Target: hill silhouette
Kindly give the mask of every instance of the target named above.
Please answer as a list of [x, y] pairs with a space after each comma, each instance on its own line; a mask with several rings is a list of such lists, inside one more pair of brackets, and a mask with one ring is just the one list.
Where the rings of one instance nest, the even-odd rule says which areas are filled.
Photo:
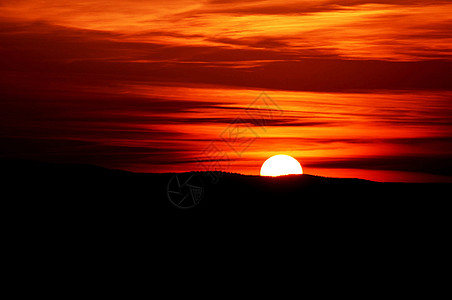
[[[417, 184], [409, 183], [380, 183], [357, 179], [328, 178], [309, 175], [284, 176], [275, 178], [225, 173], [215, 173], [221, 176], [217, 182], [212, 182], [210, 174], [205, 172], [171, 173], [158, 174], [148, 173], [136, 173], [87, 165], [55, 164], [21, 160], [2, 159], [4, 196], [3, 204], [10, 207], [7, 211], [16, 228], [31, 230], [50, 231], [57, 235], [80, 232], [94, 239], [99, 236], [123, 234], [136, 237], [157, 230], [163, 232], [172, 226], [183, 225], [182, 231], [188, 231], [195, 226], [196, 230], [232, 230], [237, 234], [245, 235], [274, 231], [297, 233], [302, 227], [304, 234], [319, 236], [326, 233], [337, 236], [352, 231], [354, 237], [379, 232], [396, 238], [425, 231], [436, 233], [443, 231], [448, 219], [446, 207], [452, 184], [430, 183]], [[197, 205], [190, 209], [180, 209], [171, 203], [168, 196], [169, 181], [176, 175], [181, 178], [193, 175], [202, 181], [203, 196]]]

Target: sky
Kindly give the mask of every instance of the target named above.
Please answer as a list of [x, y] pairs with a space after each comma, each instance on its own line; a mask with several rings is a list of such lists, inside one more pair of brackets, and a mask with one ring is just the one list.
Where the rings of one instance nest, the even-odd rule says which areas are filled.
[[305, 173], [336, 177], [355, 177], [381, 181], [452, 181], [452, 1], [371, 1], [357, 0], [215, 1], [85, 0], [64, 1], [50, 0], [0, 1], [0, 156], [63, 163], [85, 163], [140, 172], [179, 172], [195, 170], [219, 170], [257, 175], [264, 160], [274, 154], [290, 154], [302, 164]]

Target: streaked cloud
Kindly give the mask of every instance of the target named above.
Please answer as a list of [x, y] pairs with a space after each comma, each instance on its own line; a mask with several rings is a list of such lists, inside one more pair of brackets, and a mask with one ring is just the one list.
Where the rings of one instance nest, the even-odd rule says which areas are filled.
[[63, 4], [59, 1], [24, 1], [5, 3], [0, 7], [0, 16], [15, 22], [40, 21], [55, 25], [72, 28], [107, 32], [117, 34], [114, 40], [177, 46], [190, 46], [197, 45], [243, 49], [257, 49], [273, 47], [276, 52], [290, 52], [303, 59], [303, 51], [316, 51], [325, 55], [333, 55], [348, 59], [372, 59], [396, 61], [407, 61], [429, 59], [436, 57], [450, 60], [451, 44], [452, 3], [445, 1], [263, 1], [241, 2], [173, 1], [169, 3], [157, 1], [95, 1], [82, 0]]
[[[230, 157], [227, 161], [239, 172], [252, 173], [269, 154], [284, 152], [303, 158], [309, 167], [378, 168], [378, 160], [387, 169], [449, 174], [447, 170], [424, 166], [410, 168], [409, 160], [423, 159], [432, 164], [441, 164], [451, 156], [452, 26], [452, 4], [448, 1], [346, 1], [336, 0], [314, 1], [169, 1], [107, 1], [79, 0], [70, 2], [25, 0], [0, 3], [0, 155], [63, 161], [85, 162], [134, 170], [172, 171], [197, 169], [200, 157], [206, 162], [212, 161], [203, 156], [203, 149], [211, 143], [217, 143]], [[267, 121], [264, 126], [257, 126], [248, 113], [250, 104], [265, 89], [283, 110], [284, 114]], [[232, 123], [252, 129], [259, 138], [240, 156], [236, 155], [221, 134]], [[255, 113], [261, 113], [260, 108], [253, 108]], [[410, 159], [397, 162], [402, 156]]]

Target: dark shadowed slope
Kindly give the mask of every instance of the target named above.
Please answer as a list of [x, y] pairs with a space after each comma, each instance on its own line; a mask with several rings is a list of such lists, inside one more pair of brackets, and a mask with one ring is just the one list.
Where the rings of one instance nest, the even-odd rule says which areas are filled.
[[[2, 159], [2, 173], [8, 177], [2, 182], [3, 195], [2, 202], [6, 233], [21, 257], [31, 257], [34, 263], [45, 257], [54, 262], [71, 260], [76, 264], [96, 263], [101, 257], [109, 269], [113, 261], [135, 259], [137, 264], [141, 264], [143, 258], [155, 258], [154, 251], [173, 251], [179, 260], [187, 250], [200, 256], [215, 255], [219, 251], [227, 255], [257, 255], [265, 248], [268, 254], [271, 247], [274, 258], [283, 259], [288, 253], [292, 253], [291, 259], [299, 257], [314, 265], [329, 259], [341, 261], [344, 256], [365, 259], [366, 255], [390, 257], [396, 247], [407, 259], [407, 267], [417, 255], [407, 255], [414, 249], [420, 253], [443, 251], [449, 220], [448, 202], [451, 184], [405, 184], [379, 183], [355, 179], [325, 178], [307, 175], [272, 178], [234, 174], [225, 174], [214, 184], [207, 173], [185, 173], [176, 175], [182, 179], [194, 174], [202, 181], [204, 197], [195, 208], [183, 210], [176, 208], [167, 198], [168, 183], [176, 174], [141, 174], [86, 165], [63, 165]], [[181, 192], [186, 192], [188, 188], [182, 187]], [[399, 261], [392, 256], [391, 261]]]
[[[175, 174], [159, 174], [135, 173], [86, 165], [64, 165], [14, 160], [2, 160], [3, 174], [7, 177], [3, 187], [9, 191], [2, 201], [21, 206], [25, 209], [34, 208], [37, 212], [53, 213], [55, 218], [69, 216], [90, 217], [101, 220], [146, 220], [163, 216], [187, 218], [196, 217], [219, 219], [224, 218], [237, 218], [248, 219], [272, 217], [284, 219], [288, 217], [313, 218], [321, 218], [329, 222], [350, 218], [354, 219], [383, 218], [397, 215], [401, 218], [407, 217], [411, 214], [425, 213], [445, 204], [452, 184], [438, 184], [378, 183], [364, 180], [329, 178], [307, 175], [273, 178], [223, 173], [216, 183], [208, 173], [198, 172], [178, 174], [180, 184], [193, 174], [203, 185], [202, 199], [195, 208], [180, 210], [169, 201], [167, 193], [171, 179]], [[183, 187], [181, 193], [190, 193], [190, 188]]]

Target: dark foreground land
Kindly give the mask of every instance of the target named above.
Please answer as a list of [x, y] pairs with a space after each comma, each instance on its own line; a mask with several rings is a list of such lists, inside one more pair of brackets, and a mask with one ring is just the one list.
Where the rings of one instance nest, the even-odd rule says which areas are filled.
[[[41, 280], [53, 288], [69, 286], [66, 291], [79, 291], [79, 279], [90, 280], [96, 285], [99, 281], [132, 276], [133, 280], [145, 280], [147, 285], [157, 265], [164, 267], [155, 275], [162, 276], [161, 270], [170, 274], [163, 279], [179, 284], [179, 278], [198, 278], [196, 273], [202, 266], [206, 275], [221, 273], [244, 277], [244, 283], [255, 277], [276, 279], [285, 274], [292, 279], [294, 288], [307, 279], [297, 280], [300, 274], [317, 284], [316, 291], [336, 290], [317, 278], [329, 277], [340, 286], [342, 280], [353, 289], [374, 284], [366, 293], [380, 290], [382, 282], [390, 282], [399, 287], [401, 280], [410, 284], [400, 288], [404, 294], [408, 288], [419, 293], [411, 282], [419, 282], [422, 287], [430, 279], [435, 285], [446, 280], [439, 271], [449, 259], [450, 219], [450, 184], [408, 184], [378, 183], [361, 180], [325, 178], [307, 175], [272, 178], [225, 174], [214, 184], [206, 173], [177, 174], [181, 187], [174, 186], [175, 174], [140, 174], [85, 165], [64, 165], [12, 160], [1, 160], [3, 178], [2, 185], [2, 240], [5, 260], [13, 264], [12, 274], [29, 276], [38, 288], [42, 287]], [[204, 194], [198, 205], [190, 209], [179, 209], [168, 200], [167, 190], [173, 190], [175, 196], [183, 196], [190, 192], [190, 186], [183, 186], [184, 180], [192, 175], [200, 180]], [[353, 280], [347, 279], [346, 274], [356, 274]], [[425, 293], [431, 295], [432, 289], [425, 288]], [[266, 290], [266, 286], [258, 285], [259, 289]], [[49, 282], [49, 273], [54, 275]]]
[[[89, 165], [67, 165], [15, 160], [2, 160], [2, 172], [6, 177], [3, 182], [3, 202], [20, 208], [24, 214], [31, 213], [30, 218], [39, 221], [51, 220], [64, 223], [74, 219], [84, 225], [108, 224], [112, 226], [138, 224], [161, 219], [175, 221], [205, 221], [214, 223], [267, 222], [283, 222], [296, 219], [321, 226], [349, 223], [377, 226], [397, 225], [429, 222], [442, 222], [450, 198], [451, 184], [434, 183], [428, 184], [380, 183], [356, 179], [346, 179], [328, 178], [306, 175], [271, 178], [223, 173], [216, 183], [208, 173], [197, 172], [178, 174], [179, 186], [175, 185], [175, 174], [157, 174], [135, 173], [118, 170], [112, 170]], [[195, 207], [188, 209], [180, 209], [170, 202], [170, 197], [177, 205], [184, 195], [188, 196], [179, 206], [190, 206], [194, 197], [200, 200]], [[196, 178], [194, 191], [189, 185], [182, 186], [192, 174]]]
[[[450, 184], [413, 184], [379, 183], [362, 180], [326, 178], [308, 175], [271, 178], [224, 173], [217, 183], [213, 183], [207, 173], [186, 173], [177, 175], [180, 182], [180, 191], [174, 186], [175, 174], [140, 174], [85, 165], [64, 165], [2, 159], [2, 172], [5, 177], [2, 183], [2, 217], [4, 233], [12, 239], [3, 240], [19, 258], [15, 260], [33, 266], [38, 262], [37, 270], [45, 270], [50, 260], [54, 266], [62, 263], [62, 269], [88, 269], [102, 261], [104, 270], [118, 267], [117, 261], [132, 261], [137, 266], [158, 260], [157, 252], [170, 253], [171, 259], [160, 263], [188, 261], [196, 263], [193, 257], [213, 257], [212, 262], [229, 261], [239, 258], [249, 263], [251, 258], [258, 267], [268, 266], [268, 261], [290, 265], [298, 263], [305, 267], [309, 263], [316, 272], [322, 272], [318, 265], [344, 264], [339, 270], [347, 270], [350, 259], [357, 265], [372, 262], [374, 268], [379, 268], [388, 276], [386, 268], [398, 265], [403, 261], [403, 268], [409, 273], [426, 265], [441, 265], [449, 253], [447, 246], [450, 235]], [[192, 174], [202, 182], [203, 197], [193, 209], [180, 209], [169, 201], [168, 190], [176, 190], [176, 196], [183, 196], [190, 192], [190, 187], [182, 185]]]

